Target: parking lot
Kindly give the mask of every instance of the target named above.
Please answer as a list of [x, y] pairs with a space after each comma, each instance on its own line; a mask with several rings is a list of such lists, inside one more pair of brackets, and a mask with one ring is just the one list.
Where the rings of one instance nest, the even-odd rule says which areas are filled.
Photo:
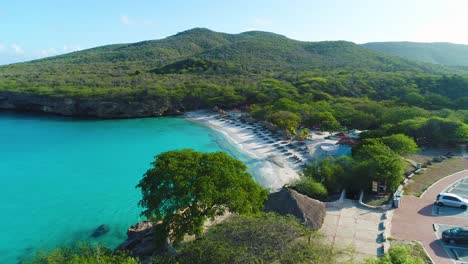
[[[464, 264], [468, 263], [468, 245], [458, 244], [451, 245], [440, 240], [438, 241], [449, 256], [455, 263]], [[468, 219], [468, 211], [463, 209], [444, 206], [445, 207], [434, 205], [432, 211], [433, 215], [440, 216], [450, 216], [455, 217], [464, 218]], [[447, 192], [456, 194], [464, 198], [468, 199], [468, 178], [465, 178], [458, 181], [446, 188], [443, 192]], [[435, 224], [437, 230], [436, 234], [438, 238], [442, 238], [442, 232], [445, 230], [455, 227], [455, 226], [439, 224]], [[466, 225], [468, 227], [468, 220]]]
[[465, 178], [448, 187], [446, 191], [452, 193], [456, 194], [460, 196], [468, 199], [468, 178]]
[[[458, 244], [450, 244], [446, 243], [441, 240], [437, 241], [441, 244], [443, 248], [446, 252], [452, 259], [455, 263], [460, 264], [464, 264], [468, 263], [468, 245]], [[435, 224], [437, 230], [436, 234], [438, 238], [442, 238], [442, 232], [445, 230], [453, 228], [454, 226], [439, 224]]]
[[[468, 210], [464, 210], [459, 208], [448, 207], [446, 206], [443, 207], [435, 205], [432, 209], [432, 214], [435, 216], [450, 216], [454, 217], [467, 218], [468, 220]], [[465, 178], [458, 181], [446, 188], [443, 192], [447, 192], [456, 194], [464, 198], [468, 199], [468, 178]], [[467, 224], [468, 226], [468, 221]]]

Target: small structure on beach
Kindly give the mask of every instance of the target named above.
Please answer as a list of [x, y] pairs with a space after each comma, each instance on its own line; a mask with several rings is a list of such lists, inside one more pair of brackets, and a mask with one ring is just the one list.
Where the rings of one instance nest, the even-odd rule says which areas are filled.
[[[320, 160], [327, 157], [337, 157], [345, 155], [351, 155], [351, 151], [352, 147], [348, 145], [344, 144], [342, 145], [337, 143], [342, 139], [338, 140], [327, 139], [321, 138], [323, 139], [317, 139], [307, 142], [307, 147], [310, 155], [316, 160]], [[347, 139], [342, 141], [343, 142], [347, 142]]]
[[343, 137], [335, 144], [339, 146], [338, 152], [340, 156], [345, 155], [351, 155], [352, 150], [352, 146], [353, 147], [359, 144], [359, 140], [349, 137]]
[[334, 135], [333, 136], [333, 137], [340, 138], [347, 138], [351, 137], [347, 134], [343, 132], [340, 132]]
[[243, 112], [236, 108], [226, 111], [226, 113], [227, 115], [232, 117], [239, 118], [241, 115], [242, 117]]
[[359, 144], [359, 140], [349, 137], [342, 137], [336, 144], [336, 145], [352, 147], [357, 145]]
[[282, 188], [279, 192], [269, 194], [267, 201], [266, 200], [264, 211], [269, 211], [284, 215], [290, 214], [294, 216], [304, 223], [308, 227], [314, 230], [319, 230], [323, 224], [326, 212], [325, 205], [321, 202], [299, 193], [291, 189]]

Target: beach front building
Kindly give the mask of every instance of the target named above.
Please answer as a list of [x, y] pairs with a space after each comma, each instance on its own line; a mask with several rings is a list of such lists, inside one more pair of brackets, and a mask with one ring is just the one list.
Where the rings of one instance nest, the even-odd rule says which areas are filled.
[[334, 134], [319, 132], [312, 133], [312, 140], [307, 141], [307, 146], [311, 155], [317, 160], [320, 160], [327, 157], [337, 157], [346, 155], [349, 156], [351, 155], [352, 147], [358, 145], [360, 140], [354, 137], [359, 136], [360, 130], [359, 133], [354, 133], [352, 138], [348, 133], [341, 132]]

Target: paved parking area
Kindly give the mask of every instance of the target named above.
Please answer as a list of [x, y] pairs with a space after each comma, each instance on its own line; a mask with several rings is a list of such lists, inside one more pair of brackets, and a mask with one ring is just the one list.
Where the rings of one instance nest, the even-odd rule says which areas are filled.
[[[468, 245], [464, 244], [457, 244], [453, 245], [446, 243], [441, 240], [438, 241], [443, 248], [447, 254], [455, 263], [464, 264], [468, 263]], [[439, 239], [442, 237], [442, 232], [448, 229], [455, 227], [456, 226], [440, 224], [435, 224], [437, 230], [436, 234]]]
[[327, 211], [324, 223], [320, 231], [325, 237], [327, 241], [340, 248], [351, 247], [354, 252], [347, 261], [361, 261], [367, 258], [380, 256], [383, 252], [383, 239], [382, 234], [385, 230], [383, 224], [383, 213], [379, 211], [375, 211], [364, 208], [359, 208], [356, 201], [345, 199], [342, 208], [327, 208]]
[[445, 191], [448, 192], [456, 194], [464, 198], [468, 199], [468, 178], [465, 178], [448, 187]]
[[[450, 226], [468, 226], [468, 220], [464, 217], [459, 217], [461, 211], [453, 211], [457, 213], [448, 215], [450, 211], [441, 211], [446, 215], [439, 215], [434, 213], [434, 203], [437, 195], [445, 190], [451, 191], [449, 187], [454, 187], [462, 179], [468, 179], [468, 169], [446, 177], [432, 185], [420, 198], [412, 196], [404, 196], [400, 207], [395, 210], [393, 215], [391, 232], [393, 237], [405, 240], [417, 240], [422, 242], [424, 247], [436, 264], [454, 264], [453, 254], [460, 254], [461, 260], [456, 263], [468, 263], [465, 259], [468, 254], [464, 248], [446, 251], [446, 245], [440, 241], [433, 229], [433, 224], [442, 224]], [[454, 190], [462, 190], [465, 185], [461, 185]], [[456, 210], [461, 209], [452, 208]]]
[[[432, 212], [434, 216], [447, 216], [464, 218], [468, 219], [468, 210], [463, 210], [463, 209], [445, 206], [443, 207], [435, 205], [436, 206], [433, 206]], [[456, 194], [464, 198], [468, 199], [468, 178], [464, 178], [447, 187], [443, 192], [447, 192]], [[467, 220], [467, 224], [468, 226], [468, 222]]]
[[[463, 209], [445, 206], [442, 206], [434, 205], [432, 209], [432, 214], [435, 216], [448, 216], [455, 217], [464, 218], [468, 219], [468, 211]], [[467, 221], [467, 226], [468, 224], [468, 220]]]

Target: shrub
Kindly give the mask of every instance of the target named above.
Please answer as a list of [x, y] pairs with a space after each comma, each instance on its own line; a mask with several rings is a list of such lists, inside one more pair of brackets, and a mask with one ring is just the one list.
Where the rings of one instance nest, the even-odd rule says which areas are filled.
[[50, 251], [39, 251], [30, 259], [22, 261], [23, 264], [99, 264], [112, 264], [116, 263], [123, 264], [139, 264], [138, 260], [129, 256], [122, 252], [115, 253], [106, 247], [98, 245], [92, 245], [88, 243], [79, 243], [71, 247], [58, 247]]
[[314, 179], [310, 177], [303, 177], [302, 179], [297, 182], [293, 185], [293, 188], [299, 192], [308, 196], [315, 199], [322, 199], [327, 198], [328, 194], [327, 190], [323, 184], [318, 182]]
[[201, 238], [194, 241], [182, 243], [177, 248], [178, 254], [174, 256], [155, 256], [152, 263], [162, 264], [177, 263], [183, 264], [188, 263], [192, 264], [229, 263], [325, 263], [336, 263], [336, 253], [331, 245], [324, 243], [316, 233], [306, 228], [292, 216], [281, 216], [274, 213], [260, 213], [253, 215], [247, 215], [235, 216], [209, 229]]
[[412, 251], [411, 253], [409, 246], [395, 246], [390, 249], [388, 253], [384, 254], [380, 259], [370, 259], [365, 262], [367, 264], [423, 264], [425, 263], [423, 259], [421, 257], [412, 255]]

